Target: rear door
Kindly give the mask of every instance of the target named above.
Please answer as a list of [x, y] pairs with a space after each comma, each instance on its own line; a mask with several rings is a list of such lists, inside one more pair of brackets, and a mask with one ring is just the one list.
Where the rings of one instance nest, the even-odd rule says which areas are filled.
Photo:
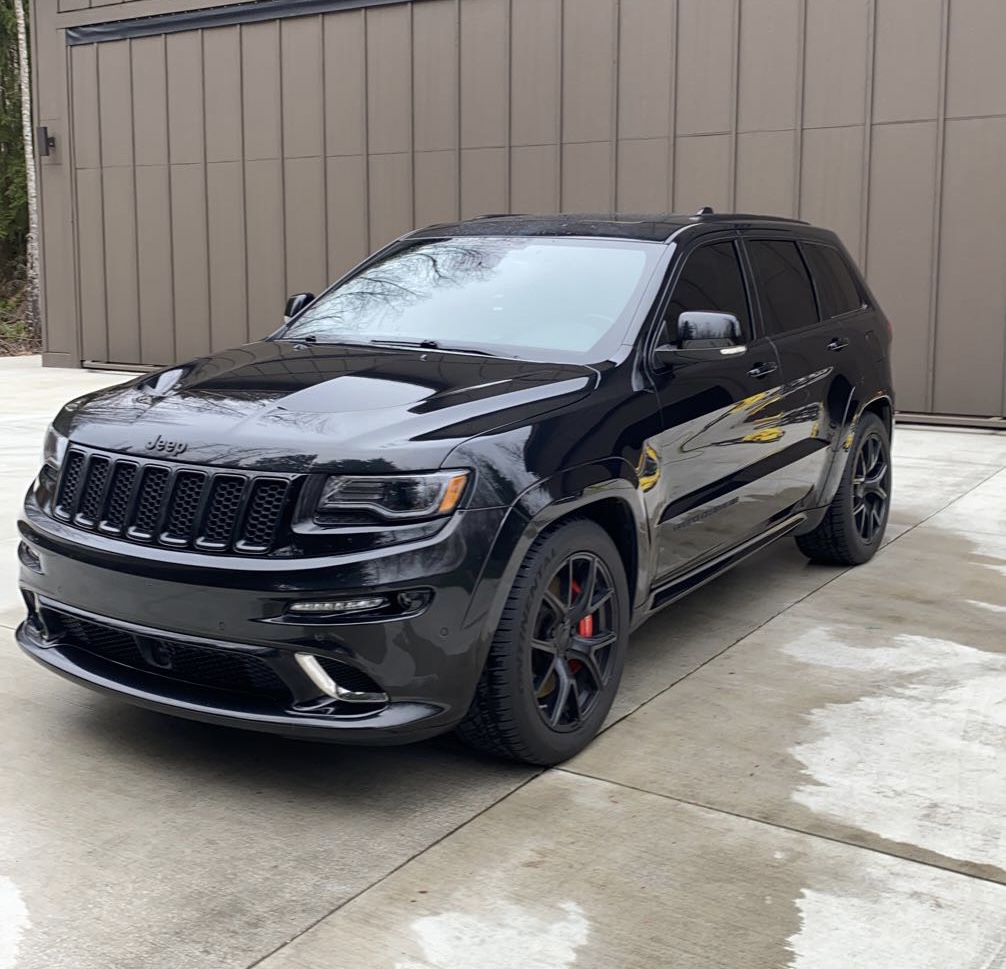
[[[732, 235], [701, 243], [686, 253], [673, 271], [648, 344], [648, 365], [661, 405], [662, 431], [649, 442], [649, 458], [660, 470], [655, 486], [646, 493], [650, 521], [654, 523], [655, 576], [658, 582], [731, 548], [765, 529], [780, 507], [777, 487], [772, 477], [778, 450], [777, 437], [762, 419], [777, 393], [780, 366], [773, 344], [756, 330], [741, 268], [736, 238]], [[678, 316], [685, 311], [727, 312], [740, 319], [744, 343], [731, 347], [675, 350], [665, 362], [655, 361], [652, 348], [676, 344]]]
[[[787, 456], [785, 480], [780, 481], [791, 506], [813, 506], [828, 462], [830, 446], [842, 423], [831, 419], [835, 409], [843, 410], [849, 396], [849, 387], [836, 382], [836, 353], [828, 346], [834, 334], [821, 321], [814, 285], [800, 244], [789, 235], [750, 235], [745, 238], [745, 249], [762, 327], [778, 352], [782, 370], [779, 393], [774, 408], [775, 428]], [[841, 399], [837, 405], [829, 408], [829, 397], [836, 392]]]

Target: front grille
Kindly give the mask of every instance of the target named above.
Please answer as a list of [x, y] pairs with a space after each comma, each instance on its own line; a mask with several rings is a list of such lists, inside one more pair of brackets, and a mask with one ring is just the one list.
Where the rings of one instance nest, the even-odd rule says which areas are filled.
[[273, 475], [214, 472], [209, 469], [178, 467], [72, 448], [64, 461], [53, 507], [55, 517], [78, 527], [139, 542], [178, 548], [193, 548], [209, 551], [266, 554], [274, 547], [279, 529], [293, 497], [292, 479]]
[[290, 690], [275, 671], [262, 659], [239, 652], [192, 645], [171, 640], [134, 635], [122, 629], [83, 619], [71, 614], [49, 610], [48, 621], [54, 616], [62, 628], [64, 642], [105, 660], [147, 673], [156, 673], [195, 685], [290, 701]]

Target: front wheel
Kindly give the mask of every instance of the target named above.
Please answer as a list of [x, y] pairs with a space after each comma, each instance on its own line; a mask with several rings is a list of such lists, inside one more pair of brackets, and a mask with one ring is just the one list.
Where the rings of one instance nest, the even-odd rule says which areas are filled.
[[510, 591], [473, 703], [458, 732], [464, 741], [486, 752], [544, 766], [560, 763], [582, 750], [600, 730], [617, 691], [628, 641], [630, 605], [625, 571], [618, 550], [604, 529], [589, 520], [574, 520], [544, 534], [530, 549]]
[[889, 517], [892, 483], [892, 472], [890, 436], [884, 423], [874, 413], [866, 413], [860, 419], [838, 490], [821, 524], [813, 531], [796, 539], [799, 549], [813, 561], [825, 564], [844, 565], [860, 565], [871, 559], [881, 546]]

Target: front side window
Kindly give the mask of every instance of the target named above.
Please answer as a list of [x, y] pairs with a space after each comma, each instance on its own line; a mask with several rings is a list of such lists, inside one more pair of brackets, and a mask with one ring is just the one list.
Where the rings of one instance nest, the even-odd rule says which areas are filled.
[[862, 297], [845, 260], [839, 251], [833, 247], [814, 243], [803, 243], [803, 251], [816, 285], [821, 311], [821, 318], [825, 320], [858, 310], [862, 305]]
[[461, 237], [417, 242], [393, 252], [320, 297], [275, 338], [325, 343], [384, 343], [476, 351], [534, 360], [586, 362], [605, 359], [622, 343], [639, 300], [665, 248], [660, 244], [604, 240], [510, 237]]
[[740, 322], [744, 336], [749, 339], [751, 332], [747, 297], [735, 246], [731, 240], [702, 246], [689, 254], [673, 291], [665, 316], [666, 333], [661, 338], [662, 343], [676, 342], [677, 336], [678, 320], [681, 313], [690, 311], [726, 313], [734, 315]]
[[747, 242], [746, 247], [754, 274], [764, 325], [769, 334], [783, 334], [818, 322], [818, 312], [812, 284], [796, 242], [756, 240]]

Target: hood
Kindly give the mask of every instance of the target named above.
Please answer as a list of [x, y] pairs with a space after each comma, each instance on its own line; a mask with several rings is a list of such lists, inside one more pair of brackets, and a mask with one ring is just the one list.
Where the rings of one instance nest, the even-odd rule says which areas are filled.
[[68, 403], [57, 420], [57, 427], [76, 443], [117, 452], [197, 464], [288, 472], [428, 470], [438, 468], [455, 445], [480, 434], [530, 420], [585, 396], [595, 384], [597, 372], [586, 366], [531, 362], [470, 354], [347, 346], [304, 345], [265, 341], [192, 361]]

